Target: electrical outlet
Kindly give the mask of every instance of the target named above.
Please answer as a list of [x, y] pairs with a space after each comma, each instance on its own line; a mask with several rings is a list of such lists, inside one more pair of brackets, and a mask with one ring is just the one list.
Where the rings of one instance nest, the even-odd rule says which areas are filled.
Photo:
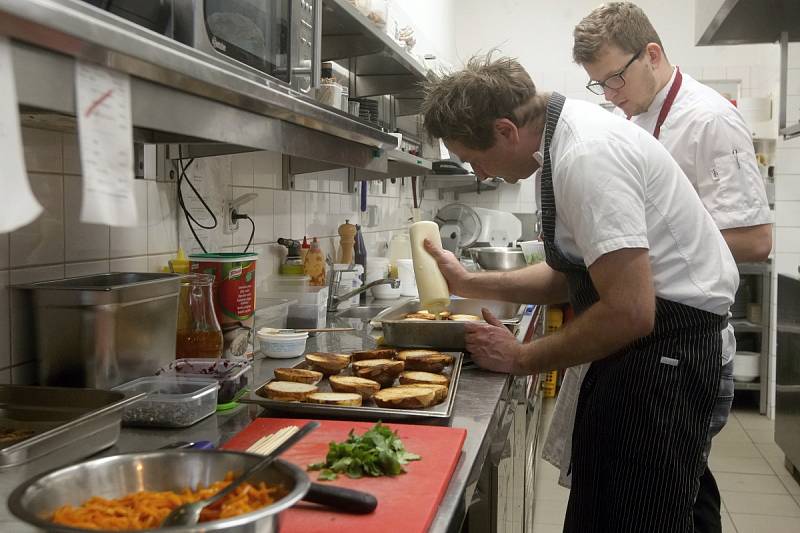
[[239, 221], [233, 219], [233, 215], [235, 208], [231, 201], [225, 201], [223, 212], [223, 234], [232, 234], [239, 230]]

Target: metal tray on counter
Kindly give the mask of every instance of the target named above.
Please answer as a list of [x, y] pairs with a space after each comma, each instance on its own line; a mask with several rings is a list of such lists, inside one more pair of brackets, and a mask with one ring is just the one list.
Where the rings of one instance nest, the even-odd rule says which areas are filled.
[[[441, 373], [450, 377], [447, 396], [443, 402], [430, 407], [418, 409], [399, 409], [378, 407], [370, 400], [366, 400], [362, 406], [338, 406], [274, 400], [259, 395], [258, 392], [272, 380], [269, 380], [240, 400], [241, 403], [257, 404], [272, 411], [310, 416], [331, 416], [355, 419], [381, 420], [419, 418], [447, 418], [451, 417], [456, 392], [461, 372], [463, 355], [459, 353], [450, 353], [454, 358], [454, 364]], [[325, 377], [318, 385], [320, 392], [331, 392], [329, 381]], [[349, 366], [342, 371], [340, 375], [351, 375], [351, 367]], [[292, 368], [307, 368], [306, 362], [301, 362]]]
[[[419, 300], [414, 299], [399, 306], [386, 309], [373, 318], [373, 322], [379, 322], [383, 330], [384, 345], [401, 348], [424, 348], [454, 351], [461, 351], [465, 350], [464, 322], [441, 320], [404, 320], [406, 315], [421, 309]], [[452, 314], [468, 314], [482, 317], [482, 308], [488, 308], [503, 324], [512, 325], [518, 323], [526, 306], [515, 303], [490, 300], [453, 298], [448, 309]]]
[[0, 468], [15, 466], [63, 449], [65, 462], [90, 455], [114, 444], [119, 437], [122, 409], [127, 405], [141, 398], [143, 394], [128, 396], [119, 392], [92, 389], [9, 385], [0, 385], [0, 435], [6, 435], [6, 439], [0, 441]]

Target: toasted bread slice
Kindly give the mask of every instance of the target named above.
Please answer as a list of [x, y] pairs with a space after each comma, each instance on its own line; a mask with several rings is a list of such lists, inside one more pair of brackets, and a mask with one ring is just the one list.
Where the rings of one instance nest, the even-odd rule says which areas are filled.
[[408, 371], [400, 373], [399, 380], [400, 384], [421, 383], [429, 383], [445, 385], [449, 385], [449, 377], [442, 375], [428, 372], [416, 371]]
[[435, 373], [441, 373], [445, 367], [451, 365], [454, 360], [453, 356], [446, 354], [429, 354], [425, 355], [407, 357], [403, 359], [405, 366], [405, 370], [410, 371], [419, 371]]
[[398, 351], [396, 358], [400, 360], [407, 360], [408, 358], [419, 357], [430, 355], [437, 355], [441, 353], [435, 350], [425, 349], [409, 349], [407, 350], [402, 350]]
[[355, 376], [344, 376], [339, 375], [335, 376], [330, 376], [329, 381], [332, 391], [339, 392], [355, 393], [360, 395], [365, 399], [371, 398], [376, 392], [380, 390], [381, 386], [378, 382], [373, 380]]
[[483, 320], [476, 315], [466, 314], [454, 314], [449, 317], [449, 320], [456, 321], [478, 321]]
[[433, 314], [426, 311], [420, 311], [416, 312], [405, 314], [405, 319], [411, 319], [432, 320], [436, 320], [436, 315]]
[[447, 396], [448, 392], [448, 386], [444, 385], [435, 384], [429, 383], [413, 383], [411, 384], [404, 384], [396, 385], [395, 388], [425, 388], [434, 391], [435, 396], [434, 399], [434, 404], [438, 404], [445, 400]]
[[389, 348], [381, 348], [367, 351], [356, 351], [351, 354], [352, 360], [353, 362], [358, 361], [374, 359], [393, 359], [397, 354], [396, 350]]
[[318, 387], [314, 385], [309, 384], [285, 381], [272, 381], [259, 390], [259, 394], [265, 393], [268, 398], [276, 400], [291, 401], [305, 401], [309, 395], [318, 391]]
[[338, 374], [343, 369], [350, 363], [350, 355], [344, 354], [325, 352], [312, 352], [305, 355], [306, 362], [310, 365], [312, 370], [318, 371], [326, 375]]
[[317, 392], [309, 395], [306, 401], [310, 403], [345, 406], [362, 406], [362, 396], [356, 393], [334, 392]]
[[275, 368], [274, 373], [276, 380], [311, 384], [312, 385], [318, 384], [322, 379], [324, 377], [322, 373], [317, 371], [297, 368]]
[[356, 376], [373, 380], [377, 382], [383, 387], [387, 387], [393, 384], [398, 375], [404, 370], [404, 364], [402, 361], [385, 359], [369, 359], [371, 360], [358, 361], [353, 363], [353, 372]]
[[373, 400], [378, 407], [389, 408], [398, 408], [415, 409], [428, 407], [435, 404], [435, 394], [433, 390], [420, 387], [416, 388], [410, 387], [389, 387], [378, 392], [373, 396]]

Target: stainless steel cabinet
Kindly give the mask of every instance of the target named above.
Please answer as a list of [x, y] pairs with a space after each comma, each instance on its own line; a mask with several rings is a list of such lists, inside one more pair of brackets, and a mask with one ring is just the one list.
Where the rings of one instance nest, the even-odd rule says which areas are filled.
[[794, 276], [778, 275], [776, 360], [776, 396], [775, 441], [786, 455], [787, 466], [796, 476], [800, 467], [800, 278]]

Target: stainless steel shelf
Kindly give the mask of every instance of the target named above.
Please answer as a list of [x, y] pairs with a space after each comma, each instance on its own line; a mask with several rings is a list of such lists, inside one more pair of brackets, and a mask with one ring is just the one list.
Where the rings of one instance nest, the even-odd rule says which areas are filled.
[[754, 382], [750, 382], [734, 381], [734, 390], [761, 391], [761, 383], [758, 381]]
[[426, 174], [432, 170], [432, 161], [426, 159], [420, 156], [414, 155], [396, 149], [385, 153], [388, 160], [388, 167], [386, 173], [357, 169], [355, 175], [355, 179], [360, 181], [401, 177], [417, 176]]
[[800, 135], [800, 123], [793, 125], [780, 130], [779, 132], [784, 138], [786, 140], [794, 138]]
[[768, 326], [763, 325], [754, 323], [744, 319], [731, 319], [730, 323], [732, 324], [736, 333], [763, 333], [768, 330]]
[[0, 34], [11, 38], [18, 98], [27, 113], [75, 115], [74, 67], [76, 59], [98, 64], [130, 75], [132, 116], [135, 127], [153, 142], [192, 142], [219, 143], [280, 152], [291, 156], [304, 157], [339, 165], [385, 172], [389, 161], [380, 150], [393, 146], [397, 141], [384, 132], [353, 119], [345, 113], [323, 107], [304, 95], [230, 63], [188, 47], [77, 0], [0, 0]]
[[762, 262], [758, 263], [737, 263], [737, 267], [740, 274], [745, 275], [755, 275], [768, 274], [771, 270], [771, 264], [768, 262]]
[[481, 192], [495, 190], [502, 181], [493, 179], [481, 181], [478, 186], [477, 177], [473, 174], [456, 174], [452, 175], [440, 174], [430, 174], [425, 177], [423, 187], [426, 189], [437, 189], [443, 192], [453, 192], [460, 193]]
[[420, 81], [426, 80], [428, 69], [363, 14], [349, 0], [323, 0], [322, 27], [322, 57], [323, 61], [334, 60], [351, 60], [350, 69], [355, 76], [355, 90], [351, 87], [350, 97], [361, 97], [394, 94], [415, 89]]

